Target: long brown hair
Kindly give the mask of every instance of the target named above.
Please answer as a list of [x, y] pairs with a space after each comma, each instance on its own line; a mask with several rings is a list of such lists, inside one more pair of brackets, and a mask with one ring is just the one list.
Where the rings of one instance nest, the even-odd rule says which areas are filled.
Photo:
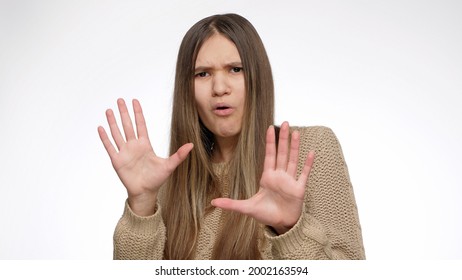
[[[234, 14], [226, 14], [208, 17], [198, 22], [186, 33], [180, 46], [176, 69], [170, 141], [170, 153], [174, 153], [183, 144], [192, 142], [195, 146], [186, 160], [175, 170], [167, 184], [162, 214], [165, 222], [167, 235], [164, 253], [165, 259], [194, 259], [201, 220], [210, 206], [210, 199], [220, 195], [212, 168], [210, 146], [213, 141], [213, 135], [200, 121], [196, 106], [194, 94], [194, 71], [197, 55], [203, 43], [214, 34], [222, 34], [236, 45], [243, 65], [246, 91], [244, 120], [233, 158], [229, 164], [229, 185], [230, 199], [246, 199], [257, 193], [263, 166], [266, 128], [273, 123], [274, 101], [274, 91], [271, 67], [261, 39], [252, 24], [241, 16]], [[226, 214], [212, 254], [214, 259], [260, 259], [259, 244], [263, 234], [261, 225], [248, 216], [232, 212]]]

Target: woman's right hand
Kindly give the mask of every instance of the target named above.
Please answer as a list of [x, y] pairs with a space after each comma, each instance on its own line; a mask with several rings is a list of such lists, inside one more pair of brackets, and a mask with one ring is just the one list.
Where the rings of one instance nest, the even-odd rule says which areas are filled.
[[125, 139], [121, 134], [112, 110], [108, 109], [106, 114], [111, 133], [117, 148], [113, 146], [104, 128], [100, 126], [98, 130], [99, 135], [110, 158], [113, 166], [117, 174], [127, 190], [128, 196], [128, 202], [133, 212], [140, 216], [148, 216], [154, 214], [158, 191], [179, 164], [186, 158], [193, 147], [193, 143], [188, 143], [179, 148], [177, 152], [168, 158], [161, 158], [156, 155], [151, 145], [148, 135], [146, 125], [141, 106], [138, 100], [133, 100], [133, 105], [137, 135], [135, 131], [124, 100], [119, 98], [117, 102], [122, 122], [122, 126], [125, 134]]

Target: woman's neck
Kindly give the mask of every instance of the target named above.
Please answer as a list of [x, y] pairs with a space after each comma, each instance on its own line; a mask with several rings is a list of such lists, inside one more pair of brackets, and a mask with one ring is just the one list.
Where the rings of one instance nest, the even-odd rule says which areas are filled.
[[212, 161], [216, 163], [225, 162], [230, 162], [234, 154], [235, 149], [238, 138], [238, 136], [233, 136], [235, 137], [227, 137], [225, 138], [215, 137], [215, 142], [213, 148], [212, 157]]

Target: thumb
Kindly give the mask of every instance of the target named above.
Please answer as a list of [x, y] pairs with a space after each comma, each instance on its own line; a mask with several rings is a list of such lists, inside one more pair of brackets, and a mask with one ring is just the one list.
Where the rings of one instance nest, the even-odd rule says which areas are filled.
[[251, 211], [251, 204], [248, 199], [246, 200], [235, 200], [227, 198], [216, 198], [211, 201], [211, 204], [216, 207], [220, 208], [224, 210], [232, 211], [240, 213], [247, 215], [249, 215]]
[[173, 170], [180, 164], [184, 161], [194, 146], [192, 143], [187, 143], [180, 147], [175, 154], [171, 155], [168, 159], [168, 165], [170, 170]]

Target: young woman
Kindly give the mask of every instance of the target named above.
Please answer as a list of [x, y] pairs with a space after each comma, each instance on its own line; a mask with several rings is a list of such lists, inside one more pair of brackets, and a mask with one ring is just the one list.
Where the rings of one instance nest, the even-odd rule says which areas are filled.
[[99, 127], [98, 132], [119, 177], [127, 190], [128, 196], [123, 215], [116, 228], [114, 236], [114, 259], [361, 259], [365, 258], [359, 221], [352, 187], [339, 143], [331, 130], [323, 127], [290, 128], [286, 121], [278, 128], [273, 127], [274, 95], [271, 68], [262, 42], [253, 26], [244, 18], [235, 14], [210, 16], [195, 24], [186, 34], [181, 44], [177, 60], [170, 141], [170, 158], [159, 158], [151, 147], [140, 103], [133, 100], [136, 134], [124, 100], [119, 99], [118, 104], [125, 138], [120, 131], [112, 110], [106, 112], [111, 134], [117, 147], [113, 146], [104, 128]]

